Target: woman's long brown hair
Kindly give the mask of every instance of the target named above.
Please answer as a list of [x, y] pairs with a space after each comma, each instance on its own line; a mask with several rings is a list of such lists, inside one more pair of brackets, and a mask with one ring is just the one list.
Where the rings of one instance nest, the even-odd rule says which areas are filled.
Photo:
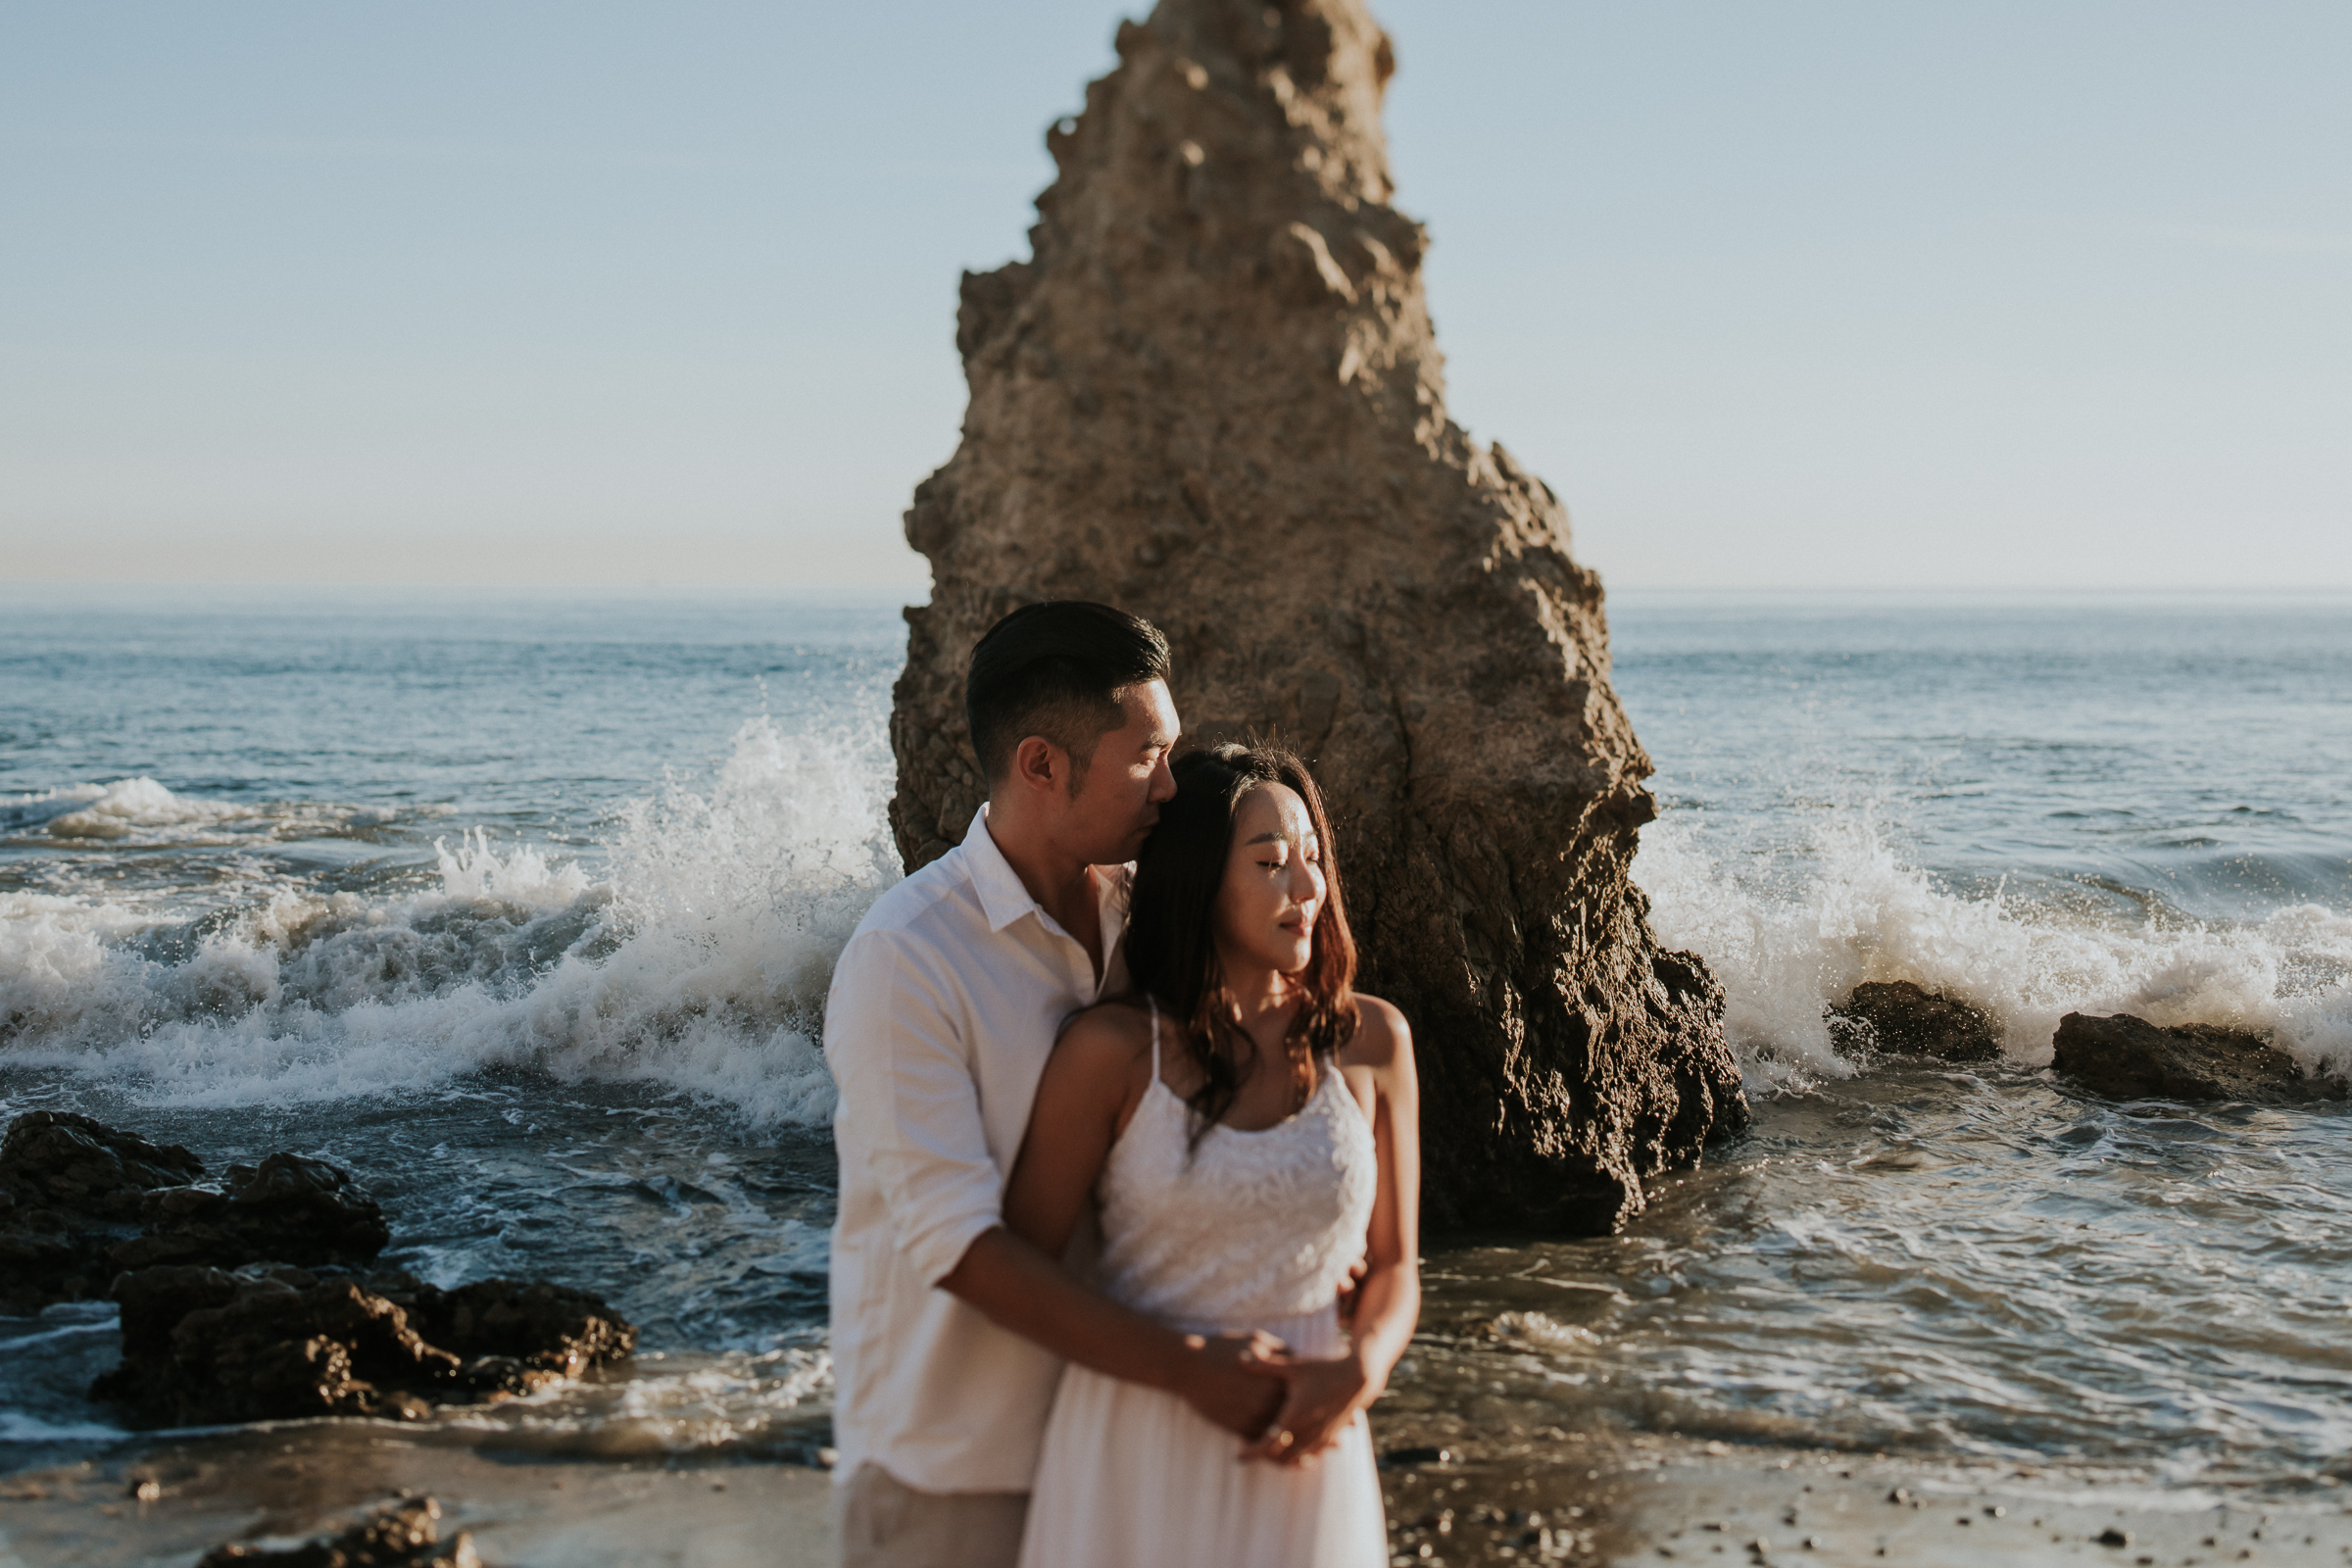
[[1346, 915], [1329, 820], [1319, 791], [1301, 760], [1284, 750], [1228, 744], [1187, 754], [1171, 767], [1178, 787], [1138, 858], [1131, 902], [1126, 956], [1135, 991], [1152, 996], [1169, 1013], [1202, 1082], [1187, 1100], [1192, 1147], [1228, 1111], [1257, 1058], [1257, 1045], [1238, 1027], [1215, 943], [1215, 910], [1231, 849], [1236, 814], [1244, 797], [1257, 786], [1280, 783], [1303, 801], [1321, 850], [1326, 888], [1304, 969], [1294, 978], [1306, 995], [1285, 1033], [1284, 1046], [1294, 1082], [1312, 1073], [1311, 1062], [1332, 1057], [1353, 1035], [1358, 1017], [1352, 990], [1357, 956]]

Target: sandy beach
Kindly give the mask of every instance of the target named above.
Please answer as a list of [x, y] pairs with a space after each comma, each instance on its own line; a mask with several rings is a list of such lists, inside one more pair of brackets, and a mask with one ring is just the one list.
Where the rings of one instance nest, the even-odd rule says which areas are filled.
[[[1540, 1443], [1451, 1447], [1390, 1442], [1386, 1485], [1394, 1563], [1803, 1563], [1965, 1568], [1995, 1564], [2310, 1564], [2352, 1561], [2352, 1489], [2327, 1479], [2300, 1489], [2162, 1488], [2131, 1476], [2069, 1468], [1975, 1465], [1638, 1438], [1623, 1443], [1568, 1434]], [[236, 1539], [289, 1545], [342, 1528], [402, 1494], [427, 1493], [441, 1503], [443, 1540], [465, 1529], [492, 1568], [596, 1568], [672, 1564], [685, 1568], [814, 1568], [832, 1561], [824, 1470], [779, 1463], [624, 1464], [507, 1454], [373, 1422], [319, 1422], [177, 1438], [95, 1462], [17, 1475], [0, 1484], [0, 1568], [104, 1563], [124, 1568], [183, 1568], [212, 1546]], [[153, 1501], [132, 1494], [147, 1478], [161, 1488]]]

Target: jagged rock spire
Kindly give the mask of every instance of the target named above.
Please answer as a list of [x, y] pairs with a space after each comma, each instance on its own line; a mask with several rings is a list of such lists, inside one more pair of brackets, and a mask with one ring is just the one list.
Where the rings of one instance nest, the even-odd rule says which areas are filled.
[[975, 639], [1010, 607], [1039, 598], [1098, 598], [1151, 617], [1176, 653], [1175, 699], [1194, 738], [1267, 732], [1310, 757], [1330, 798], [1369, 989], [1403, 1006], [1419, 1038], [1431, 1219], [1605, 1230], [1642, 1203], [1642, 1182], [1746, 1120], [1715, 984], [1695, 956], [1659, 954], [1627, 867], [1654, 805], [1642, 782], [1651, 768], [1611, 690], [1600, 584], [1570, 558], [1567, 513], [1549, 487], [1450, 422], [1419, 271], [1427, 234], [1395, 206], [1379, 114], [1394, 49], [1359, 0], [1162, 0], [1146, 23], [1121, 24], [1118, 68], [1089, 87], [1085, 111], [1047, 133], [1059, 176], [1039, 199], [1032, 259], [964, 277], [956, 332], [972, 393], [957, 453], [916, 490], [906, 537], [933, 564], [932, 603], [909, 612], [909, 652], [891, 725], [900, 778], [890, 816], [910, 868], [946, 852], [984, 794], [960, 717], [962, 665]]

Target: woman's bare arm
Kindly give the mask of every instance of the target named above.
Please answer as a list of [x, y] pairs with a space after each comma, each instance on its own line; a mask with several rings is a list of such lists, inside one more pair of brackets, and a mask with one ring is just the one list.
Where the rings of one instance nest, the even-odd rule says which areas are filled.
[[1104, 1006], [1088, 1010], [1072, 1021], [1055, 1045], [1041, 1077], [1024, 1141], [1005, 1191], [1002, 1213], [1007, 1228], [1051, 1256], [1059, 1257], [1067, 1248], [1113, 1144], [1144, 1088], [1150, 1068], [1149, 1024], [1130, 1007]]

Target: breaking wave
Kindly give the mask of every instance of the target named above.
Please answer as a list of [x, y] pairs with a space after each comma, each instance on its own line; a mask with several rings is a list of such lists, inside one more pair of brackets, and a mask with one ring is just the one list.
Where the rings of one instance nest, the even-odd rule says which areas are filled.
[[119, 849], [235, 845], [303, 836], [379, 822], [383, 814], [352, 807], [318, 803], [247, 804], [206, 800], [175, 793], [151, 777], [140, 776], [0, 799], [0, 842], [15, 848], [63, 848], [100, 844]]
[[[0, 1047], [19, 1064], [61, 1065], [129, 1083], [154, 1102], [196, 1106], [343, 1098], [425, 1086], [488, 1067], [530, 1068], [564, 1078], [638, 1080], [720, 1101], [754, 1124], [811, 1123], [830, 1115], [833, 1092], [813, 1036], [833, 959], [867, 906], [899, 875], [883, 815], [889, 762], [875, 726], [835, 734], [787, 734], [765, 715], [743, 724], [715, 776], [700, 784], [676, 779], [619, 813], [598, 874], [539, 847], [497, 844], [479, 830], [437, 845], [432, 884], [391, 896], [276, 885], [219, 920], [175, 922], [138, 905], [72, 892], [0, 894]], [[259, 810], [188, 799], [144, 778], [9, 801], [5, 832], [137, 842], [215, 832]]]
[[1808, 842], [1762, 853], [1717, 847], [1702, 815], [1670, 813], [1645, 830], [1633, 874], [1653, 902], [1652, 923], [1664, 947], [1700, 952], [1727, 989], [1726, 1029], [1755, 1088], [1768, 1089], [1855, 1070], [1833, 1051], [1823, 1011], [1865, 981], [1906, 980], [1979, 1005], [1999, 1020], [2010, 1059], [2024, 1068], [2047, 1063], [2056, 1023], [2068, 1011], [2134, 1013], [2164, 1026], [2205, 1022], [2263, 1034], [2312, 1067], [2352, 1067], [2352, 915], [2312, 903], [2278, 908], [2261, 918], [2232, 923], [2155, 913], [2129, 916], [2056, 897], [2026, 897], [2000, 888], [1972, 897], [1901, 858], [1867, 812], [1821, 824]]

